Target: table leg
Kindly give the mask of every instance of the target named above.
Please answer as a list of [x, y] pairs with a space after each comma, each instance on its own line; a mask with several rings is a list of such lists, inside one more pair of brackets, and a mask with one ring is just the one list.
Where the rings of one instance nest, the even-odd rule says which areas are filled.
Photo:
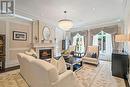
[[70, 65], [70, 70], [74, 71], [73, 70], [73, 65], [74, 64]]

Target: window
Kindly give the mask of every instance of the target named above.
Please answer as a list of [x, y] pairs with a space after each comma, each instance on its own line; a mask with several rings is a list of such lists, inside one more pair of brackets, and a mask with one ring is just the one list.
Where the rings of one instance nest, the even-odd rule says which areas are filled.
[[84, 53], [85, 49], [84, 44], [84, 36], [83, 36], [78, 33], [73, 37], [73, 45], [75, 45], [76, 49], [75, 51], [79, 53]]

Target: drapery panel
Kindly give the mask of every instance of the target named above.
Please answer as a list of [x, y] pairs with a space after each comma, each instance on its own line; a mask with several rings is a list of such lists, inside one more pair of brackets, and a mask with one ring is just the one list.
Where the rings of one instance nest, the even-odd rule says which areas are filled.
[[118, 46], [119, 48], [119, 43], [115, 42], [115, 36], [116, 34], [120, 34], [121, 33], [121, 29], [117, 26], [119, 25], [115, 25], [111, 26], [104, 27], [92, 29], [88, 32], [90, 32], [90, 36], [89, 40], [91, 41], [90, 44], [91, 45], [92, 45], [92, 41], [94, 40], [92, 40], [94, 35], [98, 34], [99, 32], [103, 31], [112, 35], [112, 42], [113, 50], [117, 50]]
[[115, 42], [115, 36], [116, 34], [120, 34], [121, 32], [121, 28], [117, 25], [111, 25], [113, 26], [109, 26], [97, 28], [86, 30], [81, 31], [71, 32], [70, 37], [71, 35], [71, 44], [73, 41], [73, 37], [78, 33], [83, 36], [85, 37], [85, 49], [86, 47], [86, 50], [88, 45], [92, 45], [93, 37], [95, 35], [102, 31], [103, 31], [112, 35], [112, 44], [113, 50], [117, 50], [120, 46], [120, 43]]

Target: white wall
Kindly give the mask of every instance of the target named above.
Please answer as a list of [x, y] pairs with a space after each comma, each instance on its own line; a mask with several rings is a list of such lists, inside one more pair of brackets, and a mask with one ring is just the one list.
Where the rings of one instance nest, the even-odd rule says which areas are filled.
[[55, 46], [55, 55], [53, 56], [60, 56], [61, 55], [62, 45], [62, 41], [64, 38], [64, 31], [60, 29], [56, 28], [55, 33], [55, 37], [56, 41]]
[[[10, 67], [14, 66], [19, 65], [17, 58], [17, 53], [22, 52], [23, 52], [28, 49], [29, 49], [29, 46], [31, 42], [31, 37], [32, 23], [28, 21], [21, 19], [16, 18], [13, 18], [9, 19], [4, 19], [0, 20], [0, 34], [5, 34], [6, 36], [6, 61], [5, 65], [6, 63], [5, 67], [8, 68], [6, 67]], [[27, 34], [27, 41], [21, 41], [13, 40], [13, 31], [17, 31], [26, 32]]]
[[[41, 31], [36, 28], [35, 29], [37, 30], [33, 31], [32, 28], [34, 27], [32, 22], [17, 18], [12, 18], [10, 19], [4, 19], [0, 20], [0, 34], [5, 34], [6, 36], [6, 68], [9, 67], [10, 67], [14, 66], [19, 65], [17, 58], [17, 53], [21, 52], [25, 52], [24, 51], [29, 49], [30, 47], [30, 43], [34, 42], [35, 37], [34, 36], [38, 37], [39, 41], [40, 42], [37, 42], [42, 44], [40, 38], [41, 38], [44, 36], [40, 34], [43, 32]], [[51, 30], [51, 37], [52, 43], [54, 46], [54, 56], [56, 56], [60, 55], [62, 48], [62, 41], [64, 37], [64, 31], [60, 29], [50, 26], [52, 25], [47, 25]], [[19, 41], [13, 40], [13, 31], [16, 31], [27, 32], [27, 41]], [[40, 35], [40, 36], [37, 36], [37, 35], [37, 33]], [[42, 23], [45, 25], [47, 24]], [[43, 44], [45, 45], [46, 45], [48, 44]]]

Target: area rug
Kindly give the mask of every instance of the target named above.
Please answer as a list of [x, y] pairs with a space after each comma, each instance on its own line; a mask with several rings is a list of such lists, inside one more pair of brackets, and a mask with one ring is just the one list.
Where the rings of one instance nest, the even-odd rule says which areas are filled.
[[[83, 66], [80, 70], [75, 72], [75, 76], [79, 82], [81, 82], [84, 86], [85, 87], [125, 87], [125, 85], [124, 80], [120, 78], [114, 77], [111, 75], [111, 64], [110, 62], [106, 62], [100, 61], [100, 64], [97, 66], [87, 64], [83, 64]], [[0, 74], [0, 87], [28, 87], [27, 83], [24, 80], [19, 73], [19, 70], [15, 70], [15, 71], [8, 72], [6, 73]]]
[[76, 76], [81, 82], [85, 87], [126, 87], [125, 84], [124, 80], [123, 79], [112, 76], [111, 69], [111, 62], [101, 61], [100, 60], [100, 64], [98, 66], [94, 66], [89, 64], [84, 64], [83, 68], [80, 70], [76, 72]]
[[0, 87], [29, 87], [25, 81], [24, 80], [19, 73], [19, 70], [15, 70], [15, 71], [8, 72], [6, 73], [0, 74]]

